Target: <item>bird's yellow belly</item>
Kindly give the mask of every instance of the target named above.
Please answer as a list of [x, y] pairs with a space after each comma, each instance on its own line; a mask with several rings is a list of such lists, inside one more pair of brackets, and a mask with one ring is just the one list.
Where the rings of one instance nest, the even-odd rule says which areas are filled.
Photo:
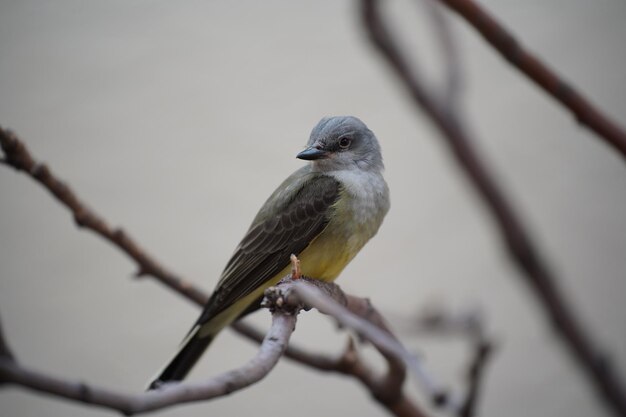
[[[300, 263], [302, 275], [313, 279], [317, 279], [329, 282], [335, 280], [345, 267], [376, 232], [378, 228], [386, 210], [366, 205], [371, 203], [367, 201], [357, 208], [369, 208], [377, 213], [374, 217], [365, 216], [358, 221], [353, 214], [356, 209], [352, 201], [344, 197], [335, 207], [335, 215], [327, 226], [298, 256]], [[275, 285], [292, 271], [290, 263], [277, 274], [211, 320], [211, 325], [206, 327], [201, 333], [215, 334], [231, 322], [254, 301], [263, 295], [264, 291], [269, 287]]]
[[333, 281], [353, 258], [358, 250], [354, 251], [350, 247], [340, 240], [334, 239], [326, 234], [322, 234], [308, 247], [299, 256], [302, 274], [308, 277], [325, 281]]
[[[302, 275], [311, 278], [326, 281], [333, 281], [354, 257], [360, 248], [354, 248], [350, 245], [341, 244], [332, 234], [322, 234], [309, 245], [299, 256]], [[276, 284], [290, 273], [292, 265], [288, 265], [280, 272], [252, 292], [236, 302], [231, 306], [211, 320], [211, 326], [206, 326], [206, 330], [200, 332], [208, 334], [215, 334], [231, 322], [255, 300], [262, 296], [266, 289]]]

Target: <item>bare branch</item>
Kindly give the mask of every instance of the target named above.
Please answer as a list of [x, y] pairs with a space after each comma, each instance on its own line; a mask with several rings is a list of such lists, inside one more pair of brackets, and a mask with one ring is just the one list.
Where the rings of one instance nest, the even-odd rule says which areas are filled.
[[468, 390], [459, 412], [459, 417], [473, 417], [475, 414], [476, 405], [481, 391], [485, 368], [493, 352], [494, 348], [493, 344], [488, 341], [479, 341], [474, 346], [474, 356], [471, 361], [467, 373], [467, 382]]
[[[15, 361], [14, 356], [11, 351], [5, 339], [4, 332], [2, 327], [2, 323], [0, 320], [0, 360], [2, 360]], [[0, 382], [1, 384], [2, 380], [0, 377]]]
[[[306, 306], [315, 308], [324, 314], [330, 315], [340, 324], [355, 331], [359, 336], [368, 341], [384, 356], [388, 363], [390, 369], [398, 367], [405, 367], [411, 371], [427, 394], [436, 405], [457, 412], [460, 403], [439, 385], [418, 360], [391, 334], [386, 326], [382, 328], [375, 324], [379, 315], [373, 308], [366, 299], [357, 304], [368, 304], [366, 316], [359, 315], [364, 311], [361, 306], [356, 309], [362, 312], [357, 315], [345, 306], [336, 296], [328, 296], [328, 294], [340, 291], [329, 287], [336, 285], [313, 280], [308, 281], [299, 280], [297, 281], [283, 281], [274, 289], [279, 294], [274, 297], [284, 297], [286, 303], [302, 304]], [[383, 396], [388, 393], [386, 386], [394, 386], [396, 382], [388, 375], [377, 382], [373, 383], [373, 393], [380, 392]]]
[[185, 383], [165, 384], [161, 389], [133, 395], [87, 384], [50, 376], [44, 373], [26, 368], [7, 358], [0, 358], [0, 381], [18, 385], [40, 392], [80, 402], [117, 410], [127, 415], [133, 415], [161, 409], [177, 404], [206, 400], [226, 395], [256, 383], [267, 375], [276, 364], [284, 351], [290, 336], [295, 328], [296, 315], [277, 312], [273, 314], [272, 324], [255, 357], [240, 368], [227, 372], [205, 381], [194, 383]]
[[476, 142], [461, 124], [461, 120], [452, 108], [444, 108], [439, 105], [440, 101], [430, 95], [419, 77], [411, 71], [406, 59], [391, 36], [379, 13], [377, 0], [362, 0], [362, 13], [363, 23], [373, 43], [406, 88], [417, 107], [429, 116], [450, 148], [457, 161], [480, 195], [496, 220], [514, 263], [521, 269], [525, 278], [558, 334], [594, 386], [617, 415], [626, 416], [626, 392], [617, 377], [611, 370], [606, 355], [600, 352], [577, 319], [572, 309], [558, 290], [554, 274], [550, 271], [508, 199], [495, 181], [493, 176], [472, 145]]
[[40, 183], [60, 202], [72, 212], [76, 224], [94, 232], [107, 240], [125, 253], [136, 262], [138, 267], [137, 276], [150, 275], [178, 293], [192, 300], [201, 305], [205, 303], [208, 298], [206, 294], [178, 276], [165, 268], [135, 243], [133, 239], [120, 228], [113, 228], [99, 215], [85, 205], [66, 184], [59, 180], [45, 164], [38, 163], [31, 155], [26, 146], [19, 140], [15, 134], [0, 127], [0, 145], [5, 154], [5, 162], [14, 168], [27, 174]]
[[[295, 327], [295, 318], [301, 306], [299, 302], [285, 302], [282, 297], [270, 297], [266, 303], [273, 312], [272, 326], [263, 341], [256, 357], [240, 368], [199, 383], [176, 383], [166, 384], [157, 390], [137, 395], [127, 394], [79, 382], [70, 381], [26, 368], [18, 364], [10, 357], [0, 358], [0, 381], [25, 387], [55, 396], [117, 410], [127, 415], [132, 415], [160, 409], [176, 404], [206, 400], [226, 395], [259, 381], [271, 370], [285, 350], [290, 336]], [[353, 376], [367, 387], [378, 402], [398, 417], [421, 417], [426, 415], [402, 393], [402, 385], [404, 381], [404, 368], [395, 357], [385, 354], [389, 364], [389, 374], [396, 372], [398, 367], [402, 367], [399, 376], [378, 378], [359, 357], [354, 345], [350, 343], [343, 356], [333, 364], [332, 370]], [[355, 297], [348, 297], [336, 286], [312, 280], [308, 284], [313, 283], [320, 288], [327, 286], [331, 289], [324, 294], [318, 293], [313, 296], [326, 298], [332, 303], [329, 294], [343, 302], [349, 298], [353, 298], [352, 305], [358, 304]], [[369, 317], [377, 317], [377, 313], [371, 313], [374, 309], [370, 307], [367, 312]], [[0, 341], [4, 339], [0, 327]]]
[[626, 133], [624, 129], [599, 110], [579, 92], [528, 50], [523, 47], [508, 30], [484, 9], [472, 0], [439, 0], [456, 12], [479, 32], [501, 55], [521, 72], [573, 113], [579, 123], [588, 127], [603, 139], [624, 157], [626, 157]]
[[[384, 404], [390, 404], [396, 401], [401, 394], [406, 374], [405, 368], [402, 359], [384, 349], [378, 349], [388, 363], [388, 370], [384, 378], [374, 378], [371, 371], [367, 370], [364, 364], [355, 365], [358, 361], [357, 354], [351, 341], [341, 358], [336, 364], [336, 370], [344, 373], [357, 370], [357, 374], [362, 381], [367, 380], [370, 390], [375, 398]], [[318, 289], [327, 299], [345, 307], [351, 313], [369, 322], [386, 333], [391, 338], [397, 342], [397, 340], [378, 311], [374, 307], [369, 300], [345, 294], [337, 284], [302, 277], [297, 280], [305, 282], [310, 286]], [[266, 299], [289, 299], [290, 304], [297, 300], [302, 300], [298, 293], [296, 297], [292, 297], [293, 289], [290, 284], [297, 281], [293, 279], [282, 281], [278, 286], [266, 292]], [[306, 304], [307, 307], [318, 307], [314, 304]], [[375, 348], [380, 347], [374, 343]]]
[[[352, 339], [350, 339], [342, 356], [334, 362], [329, 370], [352, 376], [359, 380], [379, 403], [396, 416], [422, 416], [426, 415], [402, 391], [406, 373], [404, 358], [389, 350], [385, 345], [381, 345], [368, 331], [363, 332], [349, 323], [351, 318], [373, 332], [379, 334], [384, 339], [400, 349], [406, 351], [391, 332], [385, 321], [369, 300], [345, 294], [337, 284], [302, 277], [296, 280], [284, 279], [278, 285], [267, 290], [266, 297], [273, 300], [280, 299], [280, 305], [304, 306], [304, 308], [316, 308], [321, 312], [331, 316], [344, 326], [357, 331], [360, 337], [370, 342], [387, 361], [388, 367], [386, 374], [382, 376], [377, 375], [360, 357]], [[414, 357], [415, 367], [420, 367], [421, 375], [428, 375]], [[429, 393], [434, 398], [443, 398], [442, 391]]]
[[472, 311], [463, 314], [453, 315], [440, 308], [424, 312], [419, 318], [417, 330], [421, 333], [450, 335], [464, 338], [471, 344], [472, 354], [466, 373], [467, 390], [458, 412], [458, 417], [470, 417], [474, 416], [484, 377], [486, 367], [496, 347], [494, 341], [487, 335], [482, 317], [478, 312]]
[[[330, 371], [339, 372], [340, 362], [341, 358], [335, 358], [322, 354], [310, 352], [299, 347], [291, 343], [284, 352], [284, 356], [294, 361], [321, 371]], [[254, 327], [242, 321], [238, 321], [231, 325], [232, 329], [242, 336], [256, 343], [261, 343], [264, 338], [265, 333]]]
[[436, 41], [439, 43], [439, 51], [441, 54], [445, 75], [445, 80], [444, 89], [440, 94], [444, 101], [444, 105], [451, 108], [456, 107], [463, 89], [464, 80], [462, 63], [458, 49], [458, 44], [449, 23], [449, 17], [444, 12], [443, 7], [435, 0], [421, 0], [420, 3], [423, 4], [430, 17], [429, 21], [432, 25]]

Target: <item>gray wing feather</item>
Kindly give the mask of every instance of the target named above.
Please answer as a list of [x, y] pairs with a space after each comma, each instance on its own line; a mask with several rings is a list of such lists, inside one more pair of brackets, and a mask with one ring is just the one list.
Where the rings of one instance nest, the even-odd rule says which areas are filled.
[[332, 208], [339, 197], [341, 186], [333, 177], [319, 175], [308, 175], [298, 189], [291, 192], [291, 198], [285, 201], [277, 202], [276, 192], [266, 203], [259, 213], [266, 213], [260, 219], [257, 217], [228, 262], [216, 289], [211, 297], [197, 323], [204, 323], [250, 293], [277, 274], [289, 264], [291, 254], [300, 254], [324, 229], [328, 223]]

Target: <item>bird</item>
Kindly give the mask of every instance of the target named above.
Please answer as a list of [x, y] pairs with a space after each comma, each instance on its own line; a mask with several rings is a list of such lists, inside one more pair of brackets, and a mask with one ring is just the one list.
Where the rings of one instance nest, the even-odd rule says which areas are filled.
[[242, 316], [259, 308], [265, 290], [290, 273], [290, 258], [293, 253], [299, 258], [302, 276], [332, 282], [360, 250], [378, 231], [390, 207], [389, 190], [383, 175], [384, 167], [380, 145], [374, 133], [359, 119], [353, 116], [323, 117], [312, 130], [305, 148], [295, 156], [308, 162], [282, 182], [263, 205], [225, 267], [215, 288], [198, 319], [182, 342], [176, 354], [151, 383], [148, 389], [155, 389], [169, 382], [182, 381], [220, 331]]

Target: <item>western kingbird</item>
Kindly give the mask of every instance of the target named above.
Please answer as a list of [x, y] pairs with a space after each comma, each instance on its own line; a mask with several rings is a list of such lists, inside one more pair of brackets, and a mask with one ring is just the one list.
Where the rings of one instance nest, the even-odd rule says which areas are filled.
[[311, 162], [293, 173], [276, 189], [261, 208], [244, 237], [227, 264], [215, 289], [198, 320], [181, 344], [181, 348], [149, 387], [154, 388], [164, 382], [182, 380], [193, 366], [210, 343], [221, 330], [242, 315], [259, 307], [265, 289], [275, 284], [290, 272], [290, 254], [296, 254], [300, 259], [302, 275], [326, 281], [333, 281], [371, 237], [376, 234], [389, 208], [389, 191], [382, 174], [384, 168], [380, 147], [376, 137], [360, 119], [351, 116], [323, 118], [312, 130], [306, 149], [298, 154], [297, 158]]

